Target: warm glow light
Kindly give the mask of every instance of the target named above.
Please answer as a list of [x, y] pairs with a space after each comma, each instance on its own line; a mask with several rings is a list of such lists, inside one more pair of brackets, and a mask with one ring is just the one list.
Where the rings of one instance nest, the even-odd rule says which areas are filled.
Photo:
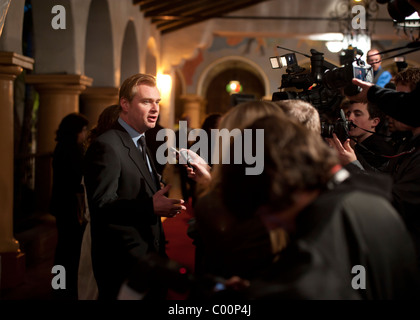
[[309, 41], [310, 40], [319, 41], [341, 41], [344, 39], [344, 35], [341, 33], [315, 33], [317, 34], [312, 34], [308, 36]]
[[172, 86], [172, 80], [170, 75], [164, 74], [158, 74], [157, 77], [157, 86], [160, 91], [162, 95], [165, 94], [170, 94], [170, 93]]
[[242, 87], [239, 81], [235, 80], [233, 80], [229, 82], [226, 87], [226, 91], [231, 94], [236, 93], [238, 93], [242, 91]]
[[325, 43], [326, 45], [326, 46], [330, 52], [336, 53], [342, 50], [343, 48], [343, 43], [340, 41], [329, 41]]

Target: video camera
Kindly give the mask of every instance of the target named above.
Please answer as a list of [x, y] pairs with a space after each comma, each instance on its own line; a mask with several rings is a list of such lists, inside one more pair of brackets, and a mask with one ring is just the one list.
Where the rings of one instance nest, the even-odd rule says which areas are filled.
[[[352, 78], [358, 78], [365, 81], [373, 82], [373, 73], [370, 66], [366, 66], [362, 60], [356, 58], [352, 54], [351, 58], [347, 57], [343, 67], [338, 67], [324, 60], [323, 54], [311, 48], [311, 56], [302, 54], [311, 59], [311, 68], [310, 72], [298, 65], [295, 53], [289, 53], [282, 56], [270, 57], [270, 62], [273, 69], [286, 67], [286, 74], [282, 74], [282, 80], [280, 89], [293, 88], [302, 90], [303, 91], [287, 90], [273, 93], [272, 101], [291, 99], [300, 99], [309, 102], [320, 111], [325, 111], [330, 110], [339, 105], [343, 98], [342, 92], [349, 97], [358, 93], [358, 87], [352, 84]], [[347, 50], [351, 53], [352, 50]]]
[[325, 111], [333, 109], [340, 104], [343, 98], [342, 93], [349, 96], [357, 94], [359, 88], [351, 83], [353, 78], [358, 78], [362, 80], [372, 82], [373, 77], [373, 73], [370, 67], [366, 66], [363, 61], [359, 59], [355, 59], [355, 53], [361, 53], [353, 50], [353, 55], [351, 55], [352, 50], [345, 51], [347, 56], [342, 67], [338, 67], [324, 60], [323, 54], [311, 48], [311, 56], [301, 54], [311, 59], [311, 68], [310, 72], [298, 65], [295, 53], [289, 53], [282, 56], [270, 57], [270, 62], [273, 69], [286, 67], [286, 74], [282, 74], [282, 80], [280, 89], [290, 88], [301, 89], [301, 92], [287, 90], [273, 93], [272, 101], [291, 99], [300, 99], [309, 102], [320, 111]]
[[298, 65], [295, 53], [289, 53], [282, 56], [270, 57], [270, 61], [272, 68], [276, 69], [286, 67], [286, 72], [282, 77], [281, 87], [278, 89], [285, 89], [284, 91], [276, 92], [272, 94], [272, 101], [291, 99], [300, 99], [309, 102], [320, 112], [321, 120], [326, 120], [321, 122], [322, 136], [331, 138], [334, 131], [342, 141], [346, 138], [350, 125], [342, 113], [339, 119], [331, 112], [338, 111], [344, 95], [351, 96], [358, 94], [360, 88], [352, 84], [352, 79], [356, 78], [369, 82], [373, 82], [373, 72], [371, 67], [366, 65], [361, 59], [355, 56], [364, 54], [356, 48], [350, 48], [344, 51], [339, 61], [344, 65], [342, 67], [338, 67], [324, 60], [323, 53], [310, 49], [311, 56], [299, 53], [311, 59], [311, 68], [310, 72]]

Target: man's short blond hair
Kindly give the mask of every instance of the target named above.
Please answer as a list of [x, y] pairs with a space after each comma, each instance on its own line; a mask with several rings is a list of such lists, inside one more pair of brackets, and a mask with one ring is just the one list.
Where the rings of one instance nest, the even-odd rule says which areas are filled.
[[131, 102], [137, 92], [138, 86], [142, 84], [144, 84], [149, 86], [156, 87], [157, 85], [156, 78], [153, 76], [148, 74], [144, 74], [138, 73], [140, 74], [135, 74], [126, 79], [121, 86], [119, 92], [119, 99], [120, 101], [123, 97], [124, 98]]

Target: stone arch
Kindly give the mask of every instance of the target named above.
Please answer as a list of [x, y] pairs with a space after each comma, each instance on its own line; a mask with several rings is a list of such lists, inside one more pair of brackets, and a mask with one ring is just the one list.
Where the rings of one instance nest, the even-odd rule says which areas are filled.
[[148, 41], [147, 44], [146, 56], [145, 63], [146, 61], [145, 68], [145, 72], [152, 75], [156, 76], [157, 74], [157, 59], [158, 55], [157, 51], [157, 47], [155, 39], [151, 37]]
[[[217, 60], [208, 66], [201, 74], [197, 86], [197, 94], [205, 98], [207, 103], [207, 108], [206, 113], [217, 112], [226, 112], [230, 106], [230, 100], [229, 96], [225, 91], [217, 95], [208, 93], [209, 90], [214, 90], [214, 81], [219, 82], [220, 92], [229, 81], [220, 85], [220, 79], [225, 77], [227, 74], [232, 73], [232, 70], [236, 70], [235, 72], [240, 77], [251, 80], [253, 89], [250, 91], [242, 93], [251, 93], [255, 95], [255, 98], [260, 99], [271, 96], [269, 80], [262, 69], [255, 62], [239, 56], [229, 56]], [[211, 101], [214, 97], [218, 97], [221, 99], [217, 101]], [[216, 109], [211, 106], [215, 104], [219, 106]]]
[[113, 52], [114, 52], [113, 45], [112, 29], [109, 6], [107, 0], [92, 0], [90, 5], [89, 12], [86, 35], [85, 56], [85, 75], [94, 79], [93, 86], [97, 87], [114, 86], [115, 84], [115, 72]]
[[134, 22], [130, 19], [127, 24], [125, 29], [122, 47], [121, 58], [121, 74], [120, 81], [121, 83], [127, 78], [133, 74], [138, 73], [140, 70], [139, 57], [139, 53], [136, 32]]
[[218, 74], [224, 70], [231, 68], [232, 64], [236, 64], [236, 67], [246, 70], [255, 75], [260, 80], [264, 87], [266, 96], [271, 95], [270, 90], [270, 84], [268, 78], [261, 67], [253, 61], [240, 56], [228, 56], [217, 60], [207, 66], [200, 76], [197, 86], [197, 94], [203, 96], [206, 92], [209, 84], [212, 79]]

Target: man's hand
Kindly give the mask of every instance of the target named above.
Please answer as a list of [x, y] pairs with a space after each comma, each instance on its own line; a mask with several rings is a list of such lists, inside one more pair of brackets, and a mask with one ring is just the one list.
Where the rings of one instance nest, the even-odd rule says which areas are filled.
[[204, 186], [206, 186], [210, 184], [211, 180], [211, 176], [210, 171], [208, 165], [192, 162], [191, 164], [193, 168], [188, 167], [187, 170], [188, 177], [195, 181], [195, 182]]
[[363, 102], [363, 103], [368, 101], [367, 98], [367, 93], [370, 87], [374, 85], [374, 84], [369, 82], [363, 81], [359, 79], [355, 78], [353, 78], [352, 81], [352, 83], [360, 87], [361, 88], [361, 92], [356, 95], [352, 96], [347, 96], [350, 100], [358, 102]]
[[190, 158], [190, 164], [192, 168], [185, 165], [187, 172], [189, 178], [195, 181], [195, 182], [204, 186], [208, 186], [210, 184], [211, 180], [210, 166], [208, 165], [206, 161], [197, 154], [191, 150], [187, 149], [180, 149], [187, 151]]
[[333, 138], [326, 138], [326, 140], [330, 146], [330, 147], [334, 148], [337, 152], [341, 165], [346, 165], [352, 162], [357, 160], [357, 157], [353, 149], [350, 145], [350, 139], [348, 139], [342, 143], [341, 142], [338, 138], [334, 132], [333, 134]]
[[157, 216], [164, 217], [173, 217], [180, 213], [182, 210], [186, 210], [186, 207], [182, 204], [184, 204], [184, 200], [180, 199], [171, 199], [166, 197], [165, 195], [170, 189], [172, 185], [167, 185], [153, 195], [153, 200], [154, 212]]

